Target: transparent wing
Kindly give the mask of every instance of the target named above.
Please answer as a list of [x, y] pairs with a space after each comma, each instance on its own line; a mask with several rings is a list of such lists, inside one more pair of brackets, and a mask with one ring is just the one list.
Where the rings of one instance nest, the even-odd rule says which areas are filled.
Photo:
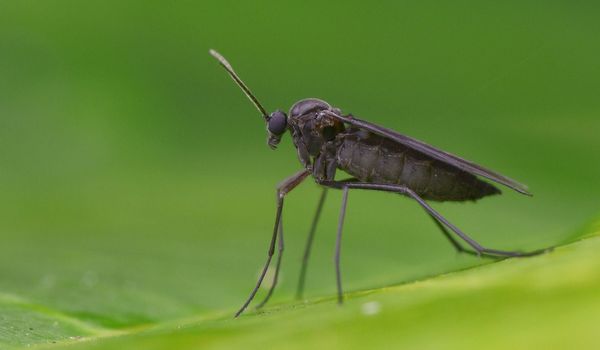
[[342, 116], [332, 111], [323, 111], [327, 115], [343, 122], [385, 137], [417, 151], [467, 172], [479, 176], [483, 177], [506, 186], [520, 193], [531, 196], [526, 186], [516, 181], [498, 173], [474, 163], [429, 145], [423, 142], [397, 132], [366, 121], [349, 116]]

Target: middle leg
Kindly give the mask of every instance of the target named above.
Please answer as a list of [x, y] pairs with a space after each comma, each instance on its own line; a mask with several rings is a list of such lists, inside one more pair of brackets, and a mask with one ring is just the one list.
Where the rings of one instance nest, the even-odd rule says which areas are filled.
[[314, 216], [307, 239], [303, 256], [297, 289], [296, 295], [296, 299], [302, 299], [303, 295], [306, 274], [308, 262], [314, 237], [315, 232], [326, 197], [327, 193], [327, 188], [323, 188], [317, 207], [316, 212]]
[[341, 278], [340, 258], [341, 252], [341, 245], [342, 233], [345, 215], [346, 211], [349, 187], [343, 187], [343, 195], [338, 224], [338, 229], [336, 238], [336, 242], [334, 259], [336, 274], [338, 301], [339, 305], [343, 303], [343, 294]]

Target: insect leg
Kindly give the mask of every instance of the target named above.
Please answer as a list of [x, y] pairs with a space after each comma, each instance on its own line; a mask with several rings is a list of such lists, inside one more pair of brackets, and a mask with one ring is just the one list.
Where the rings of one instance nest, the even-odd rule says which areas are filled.
[[543, 253], [548, 251], [548, 249], [543, 249], [525, 253], [516, 251], [510, 251], [490, 249], [484, 247], [451, 223], [435, 210], [424, 200], [408, 187], [398, 185], [378, 184], [374, 183], [354, 182], [322, 181], [319, 184], [334, 188], [342, 189], [347, 187], [352, 188], [393, 192], [404, 194], [416, 200], [435, 220], [447, 227], [467, 243], [479, 254], [484, 254], [492, 256], [509, 257], [516, 257], [531, 256]]
[[277, 208], [273, 233], [269, 246], [267, 257], [267, 259], [256, 284], [245, 302], [240, 309], [236, 312], [235, 317], [238, 317], [247, 307], [253, 299], [258, 291], [267, 271], [274, 253], [277, 236], [279, 231], [281, 215], [282, 213], [285, 195], [288, 193], [303, 181], [310, 173], [308, 170], [301, 170], [295, 174], [280, 183], [277, 188]]
[[411, 189], [405, 188], [404, 193], [416, 200], [440, 225], [443, 228], [442, 224], [446, 226], [476, 250], [476, 254], [479, 255], [483, 254], [488, 256], [497, 257], [521, 257], [537, 255], [549, 251], [546, 249], [542, 249], [530, 252], [509, 251], [485, 248], [451, 223], [429, 205], [419, 196], [413, 191]]
[[279, 227], [279, 231], [278, 238], [279, 236], [278, 247], [278, 255], [276, 263], [275, 273], [274, 274], [272, 283], [266, 296], [256, 307], [258, 309], [262, 308], [268, 301], [272, 295], [278, 282], [278, 280], [284, 247], [283, 222], [280, 218]]
[[343, 194], [341, 207], [340, 211], [336, 241], [334, 261], [335, 265], [336, 273], [337, 288], [338, 298], [338, 303], [341, 304], [343, 303], [343, 293], [341, 279], [340, 259], [341, 247], [341, 242], [343, 226], [345, 215], [346, 210], [349, 187], [345, 186], [347, 187], [343, 187]]
[[317, 207], [316, 212], [313, 218], [309, 233], [307, 239], [305, 247], [299, 279], [297, 289], [296, 295], [296, 299], [302, 299], [303, 295], [307, 266], [314, 237], [315, 232], [326, 197], [327, 193], [327, 188], [323, 188], [321, 194]]
[[[428, 213], [428, 216], [430, 216], [436, 225], [452, 245], [458, 253], [464, 253], [466, 254], [478, 256], [479, 255], [478, 253], [471, 250], [469, 250], [463, 247], [448, 231], [445, 226], [438, 221], [434, 216]], [[493, 256], [484, 255], [487, 257], [491, 257]]]

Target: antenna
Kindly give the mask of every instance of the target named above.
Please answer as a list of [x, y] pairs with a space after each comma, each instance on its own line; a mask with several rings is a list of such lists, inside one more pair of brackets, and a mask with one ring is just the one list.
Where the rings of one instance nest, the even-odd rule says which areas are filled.
[[234, 71], [230, 64], [221, 54], [214, 50], [210, 48], [209, 52], [212, 56], [218, 60], [219, 62], [229, 74], [232, 78], [243, 91], [263, 116], [266, 122], [269, 118], [269, 117], [266, 111], [255, 96], [254, 96], [250, 90]]

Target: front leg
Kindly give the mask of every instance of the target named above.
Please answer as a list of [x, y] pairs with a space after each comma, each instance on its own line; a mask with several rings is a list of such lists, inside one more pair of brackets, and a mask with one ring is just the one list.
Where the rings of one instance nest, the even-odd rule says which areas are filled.
[[278, 233], [282, 229], [280, 224], [284, 201], [285, 196], [305, 179], [311, 173], [304, 169], [303, 169], [280, 183], [277, 188], [277, 208], [274, 227], [272, 237], [269, 246], [267, 259], [256, 284], [245, 302], [240, 309], [236, 312], [235, 317], [238, 317], [247, 307], [254, 298], [264, 279], [274, 253], [276, 241]]

